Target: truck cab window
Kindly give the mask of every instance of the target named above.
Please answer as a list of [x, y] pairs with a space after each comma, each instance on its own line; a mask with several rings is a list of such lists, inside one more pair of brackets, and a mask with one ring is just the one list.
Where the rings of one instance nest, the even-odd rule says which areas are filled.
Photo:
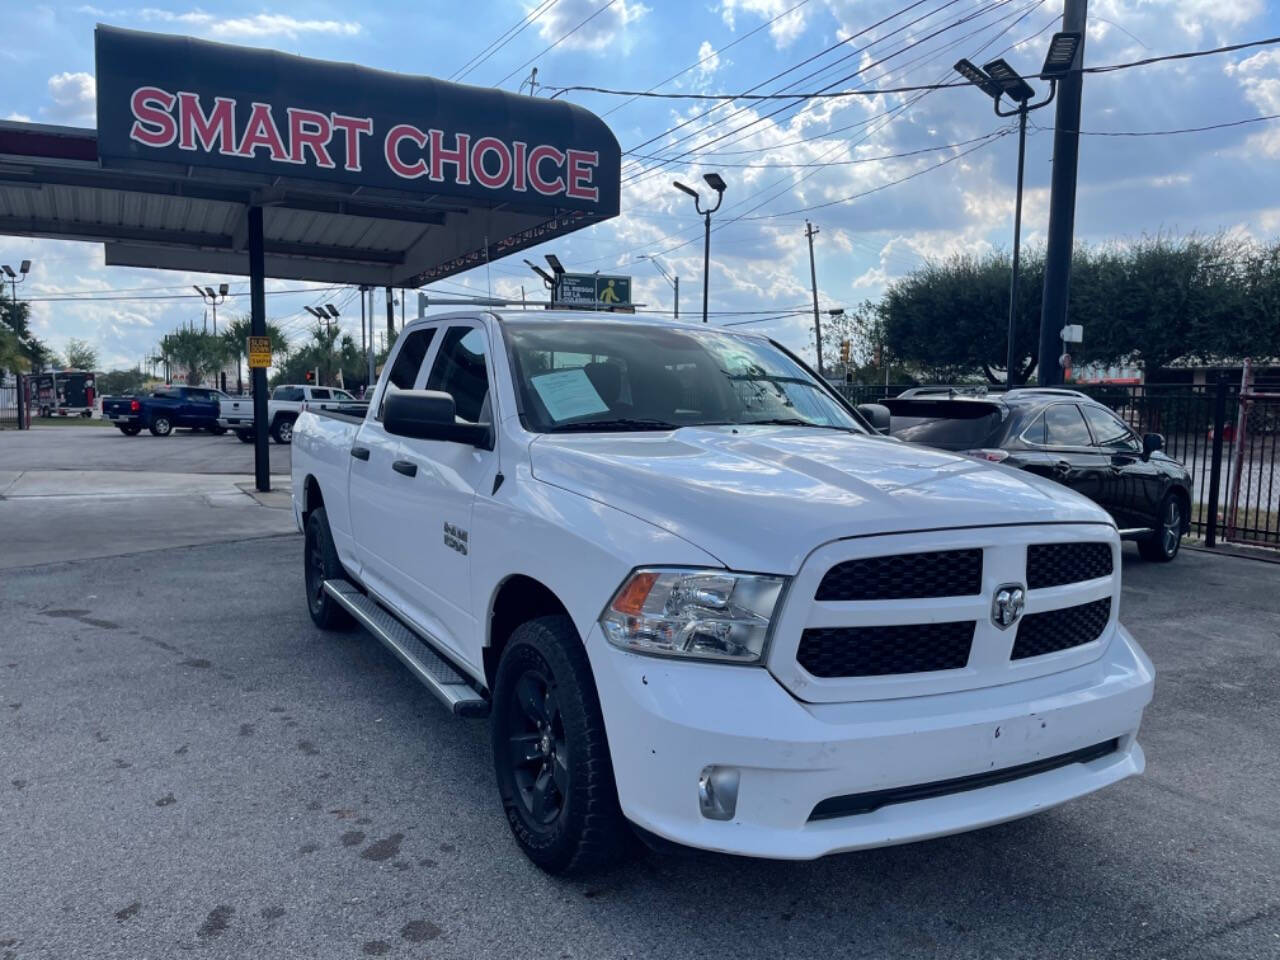
[[412, 389], [416, 383], [437, 329], [433, 327], [427, 329], [413, 331], [402, 338], [388, 377], [388, 381], [379, 404], [376, 419], [382, 419], [386, 395], [391, 391]]
[[438, 352], [427, 383], [427, 389], [447, 392], [454, 397], [456, 414], [459, 419], [471, 423], [488, 422], [490, 406], [488, 400], [489, 386], [485, 360], [486, 348], [484, 332], [480, 328], [456, 326], [448, 329]]

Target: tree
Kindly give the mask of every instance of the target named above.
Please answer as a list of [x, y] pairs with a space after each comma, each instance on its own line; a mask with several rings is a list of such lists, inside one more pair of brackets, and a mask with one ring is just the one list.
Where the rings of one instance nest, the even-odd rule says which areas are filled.
[[77, 370], [94, 371], [98, 363], [98, 356], [96, 348], [86, 341], [75, 338], [69, 338], [65, 349], [67, 368]]
[[181, 329], [162, 338], [159, 347], [160, 356], [168, 363], [174, 372], [185, 371], [186, 382], [191, 385], [199, 384], [220, 369], [227, 360], [226, 345], [222, 338], [191, 329]]
[[30, 309], [28, 303], [14, 300], [5, 296], [0, 290], [0, 318], [16, 337], [21, 351], [28, 361], [28, 369], [38, 371], [48, 367], [61, 367], [59, 359], [53, 351], [30, 331]]
[[[237, 389], [240, 394], [244, 392], [242, 370], [248, 359], [248, 339], [252, 334], [252, 321], [248, 315], [232, 318], [221, 336], [226, 346], [227, 355], [236, 362], [237, 370]], [[289, 347], [287, 340], [279, 326], [268, 320], [265, 324], [267, 336], [270, 342], [273, 358], [285, 355]]]
[[117, 396], [137, 393], [142, 390], [148, 378], [140, 369], [119, 369], [99, 374], [96, 378], [98, 393], [105, 396]]
[[27, 372], [30, 368], [30, 362], [23, 345], [16, 334], [7, 326], [0, 326], [0, 374], [6, 374], [16, 372]]

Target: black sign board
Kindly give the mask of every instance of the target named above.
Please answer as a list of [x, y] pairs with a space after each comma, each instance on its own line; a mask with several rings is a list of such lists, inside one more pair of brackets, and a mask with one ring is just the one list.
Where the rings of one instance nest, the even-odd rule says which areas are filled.
[[605, 308], [617, 306], [629, 306], [631, 302], [631, 276], [605, 276], [597, 274], [574, 274], [566, 273], [560, 278], [557, 302], [564, 305], [581, 306], [592, 306], [596, 308]]
[[98, 153], [103, 166], [140, 167], [158, 162], [463, 198], [470, 202], [542, 210], [559, 217], [576, 213], [602, 218], [618, 214], [620, 155], [616, 139], [600, 119], [570, 103], [293, 56], [277, 52], [100, 26], [96, 30]]

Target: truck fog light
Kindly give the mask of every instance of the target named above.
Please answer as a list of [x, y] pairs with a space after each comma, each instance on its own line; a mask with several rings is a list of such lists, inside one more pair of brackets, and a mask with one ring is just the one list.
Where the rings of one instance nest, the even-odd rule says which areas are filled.
[[698, 783], [698, 793], [700, 809], [703, 816], [715, 820], [729, 820], [734, 818], [740, 780], [740, 771], [736, 768], [717, 766], [707, 766], [701, 772]]

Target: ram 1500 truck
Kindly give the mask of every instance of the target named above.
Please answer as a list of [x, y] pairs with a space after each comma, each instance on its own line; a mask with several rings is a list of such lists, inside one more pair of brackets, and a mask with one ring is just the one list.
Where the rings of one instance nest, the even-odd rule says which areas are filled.
[[633, 317], [541, 311], [455, 315], [412, 322], [397, 340], [364, 419], [322, 411], [301, 413], [293, 435], [292, 500], [304, 540], [306, 601], [322, 629], [362, 624], [459, 716], [489, 718], [498, 792], [515, 839], [532, 860], [551, 873], [582, 871], [622, 855], [631, 836], [735, 854], [800, 859], [951, 834], [1032, 814], [1143, 772], [1138, 726], [1153, 689], [1153, 665], [1120, 622], [1120, 540], [1109, 516], [1089, 500], [1043, 477], [883, 437], [789, 351], [764, 337]]

